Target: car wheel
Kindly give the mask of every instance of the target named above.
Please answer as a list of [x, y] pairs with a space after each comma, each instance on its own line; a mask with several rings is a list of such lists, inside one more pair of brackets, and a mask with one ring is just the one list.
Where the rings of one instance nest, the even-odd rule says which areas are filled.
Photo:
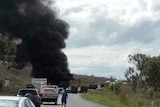
[[56, 100], [55, 105], [57, 105], [57, 101]]
[[40, 107], [40, 104], [36, 106], [36, 107]]
[[41, 103], [42, 104], [43, 104], [42, 100]]

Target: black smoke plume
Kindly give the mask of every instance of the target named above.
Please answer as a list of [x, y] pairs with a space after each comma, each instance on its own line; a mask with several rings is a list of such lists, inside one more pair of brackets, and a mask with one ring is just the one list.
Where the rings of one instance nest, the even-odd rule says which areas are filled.
[[22, 68], [27, 65], [25, 64], [31, 63], [32, 65], [32, 71], [31, 75], [34, 77], [44, 77], [48, 79], [48, 82], [56, 84], [60, 83], [62, 81], [67, 81], [72, 78], [72, 74], [70, 74], [70, 72], [68, 68], [68, 64], [66, 55], [62, 52], [62, 49], [66, 47], [65, 41], [68, 37], [68, 33], [69, 27], [68, 23], [62, 20], [57, 18], [55, 11], [54, 11], [48, 6], [44, 4], [45, 0], [32, 0], [0, 0], [0, 33], [7, 35], [11, 38], [14, 39], [20, 39], [21, 43], [17, 45], [17, 54], [15, 60], [18, 65], [17, 68]]

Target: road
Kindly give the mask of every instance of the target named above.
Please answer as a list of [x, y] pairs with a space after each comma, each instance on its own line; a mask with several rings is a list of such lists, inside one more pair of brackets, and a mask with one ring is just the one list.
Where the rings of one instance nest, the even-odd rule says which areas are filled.
[[[66, 107], [106, 107], [108, 106], [104, 106], [90, 101], [84, 99], [79, 95], [81, 94], [68, 94], [67, 105]], [[59, 104], [55, 105], [54, 103], [47, 103], [47, 102], [40, 106], [43, 107], [61, 107], [61, 99], [60, 101], [61, 95], [59, 95], [59, 98], [57, 103]]]

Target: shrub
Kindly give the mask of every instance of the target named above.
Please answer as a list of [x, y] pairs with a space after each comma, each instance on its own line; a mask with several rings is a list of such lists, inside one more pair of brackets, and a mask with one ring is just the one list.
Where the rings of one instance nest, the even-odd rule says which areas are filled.
[[138, 107], [143, 107], [144, 105], [144, 101], [138, 101], [137, 103]]
[[125, 93], [121, 93], [119, 97], [121, 103], [126, 104], [128, 104], [128, 99]]
[[147, 91], [148, 96], [149, 98], [153, 98], [154, 90], [153, 88], [149, 88]]
[[114, 82], [110, 82], [109, 87], [109, 89], [113, 92], [117, 94], [119, 94], [120, 90], [120, 86], [119, 83]]
[[155, 106], [158, 107], [160, 107], [160, 100], [156, 100], [155, 102]]

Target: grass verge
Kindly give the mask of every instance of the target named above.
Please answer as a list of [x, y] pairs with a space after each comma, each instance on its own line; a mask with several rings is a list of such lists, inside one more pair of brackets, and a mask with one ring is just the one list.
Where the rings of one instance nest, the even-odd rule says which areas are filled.
[[104, 105], [108, 107], [152, 107], [151, 104], [152, 101], [154, 101], [154, 107], [160, 107], [160, 99], [158, 98], [156, 98], [153, 100], [145, 97], [140, 94], [130, 94], [130, 95], [124, 92], [121, 92], [121, 93], [117, 95], [113, 93], [108, 90], [102, 89], [104, 90], [90, 90], [86, 93], [82, 94], [82, 97], [88, 100], [90, 100], [97, 103]]

